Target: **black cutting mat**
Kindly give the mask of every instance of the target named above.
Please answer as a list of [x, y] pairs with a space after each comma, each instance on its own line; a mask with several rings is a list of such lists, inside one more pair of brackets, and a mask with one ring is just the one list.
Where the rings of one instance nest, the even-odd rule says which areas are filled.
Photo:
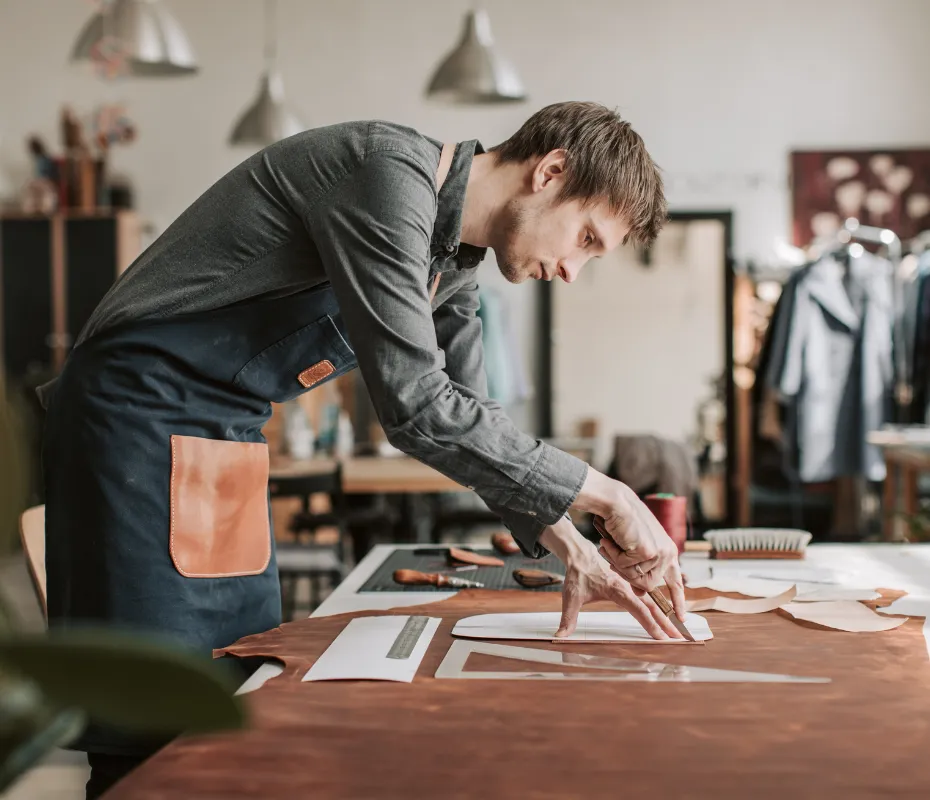
[[540, 559], [529, 559], [520, 554], [505, 557], [493, 549], [477, 548], [462, 548], [484, 555], [490, 555], [501, 558], [505, 563], [505, 567], [485, 567], [464, 571], [457, 571], [450, 567], [446, 558], [447, 548], [438, 547], [395, 550], [356, 593], [379, 592], [422, 592], [451, 591], [427, 585], [406, 586], [397, 584], [393, 581], [393, 572], [398, 569], [412, 569], [427, 573], [437, 572], [483, 583], [485, 589], [521, 589], [527, 591], [561, 591], [562, 584], [535, 588], [523, 587], [513, 579], [512, 572], [518, 568], [537, 569], [564, 575], [565, 571], [564, 565], [552, 554]]

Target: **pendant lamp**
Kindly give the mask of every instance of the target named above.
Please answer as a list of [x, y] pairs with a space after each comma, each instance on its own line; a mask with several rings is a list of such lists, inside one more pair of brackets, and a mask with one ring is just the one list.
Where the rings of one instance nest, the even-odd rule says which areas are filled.
[[484, 10], [475, 9], [468, 12], [465, 19], [461, 37], [456, 47], [442, 62], [433, 75], [428, 85], [427, 96], [432, 99], [451, 103], [476, 105], [521, 102], [527, 99], [523, 84], [514, 67], [495, 50], [489, 16]]
[[118, 74], [140, 77], [169, 77], [195, 74], [199, 69], [193, 50], [185, 33], [175, 18], [160, 0], [106, 0], [104, 7], [89, 20], [78, 37], [71, 54], [71, 61], [90, 61]]
[[275, 22], [276, 0], [265, 0], [265, 67], [259, 83], [259, 92], [254, 102], [240, 117], [235, 125], [229, 141], [230, 145], [257, 146], [263, 147], [304, 130], [305, 126], [285, 104], [283, 81], [277, 69], [277, 32]]

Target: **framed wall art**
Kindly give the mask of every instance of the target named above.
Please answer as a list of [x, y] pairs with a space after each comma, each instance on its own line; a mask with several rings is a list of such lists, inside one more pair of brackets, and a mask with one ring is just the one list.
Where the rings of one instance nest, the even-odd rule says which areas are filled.
[[845, 218], [854, 217], [865, 225], [890, 228], [904, 241], [930, 228], [930, 148], [922, 149], [847, 150], [823, 151], [796, 151], [791, 153], [791, 174], [793, 217], [793, 243], [803, 248], [819, 237], [829, 237], [841, 227]]

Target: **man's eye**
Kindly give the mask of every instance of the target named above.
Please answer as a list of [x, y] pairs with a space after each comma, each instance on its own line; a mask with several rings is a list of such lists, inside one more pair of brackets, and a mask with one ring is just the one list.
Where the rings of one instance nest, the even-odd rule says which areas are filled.
[[593, 235], [589, 232], [587, 232], [584, 241], [584, 246], [586, 247], [593, 243], [594, 239]]

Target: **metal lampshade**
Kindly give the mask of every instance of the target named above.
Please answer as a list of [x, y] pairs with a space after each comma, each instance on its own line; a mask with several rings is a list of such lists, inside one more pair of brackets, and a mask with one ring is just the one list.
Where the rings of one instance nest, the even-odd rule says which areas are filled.
[[180, 25], [160, 0], [112, 0], [111, 6], [96, 14], [88, 21], [77, 40], [71, 54], [71, 61], [117, 62], [121, 70], [129, 75], [143, 77], [163, 77], [195, 74], [199, 69], [190, 43]]
[[251, 106], [240, 116], [229, 139], [230, 145], [266, 146], [304, 130], [305, 126], [287, 106], [284, 97], [283, 81], [276, 68], [277, 47], [274, 18], [275, 0], [265, 0], [265, 69], [260, 81], [258, 96]]
[[285, 106], [283, 92], [283, 82], [278, 72], [265, 72], [260, 79], [259, 94], [255, 101], [239, 118], [230, 137], [230, 145], [251, 145], [266, 146], [306, 129], [300, 120]]
[[522, 82], [514, 67], [495, 51], [489, 16], [482, 10], [472, 10], [466, 16], [462, 36], [456, 48], [448, 55], [435, 72], [428, 86], [427, 95], [435, 99], [458, 104], [488, 104], [526, 101], [526, 93]]

